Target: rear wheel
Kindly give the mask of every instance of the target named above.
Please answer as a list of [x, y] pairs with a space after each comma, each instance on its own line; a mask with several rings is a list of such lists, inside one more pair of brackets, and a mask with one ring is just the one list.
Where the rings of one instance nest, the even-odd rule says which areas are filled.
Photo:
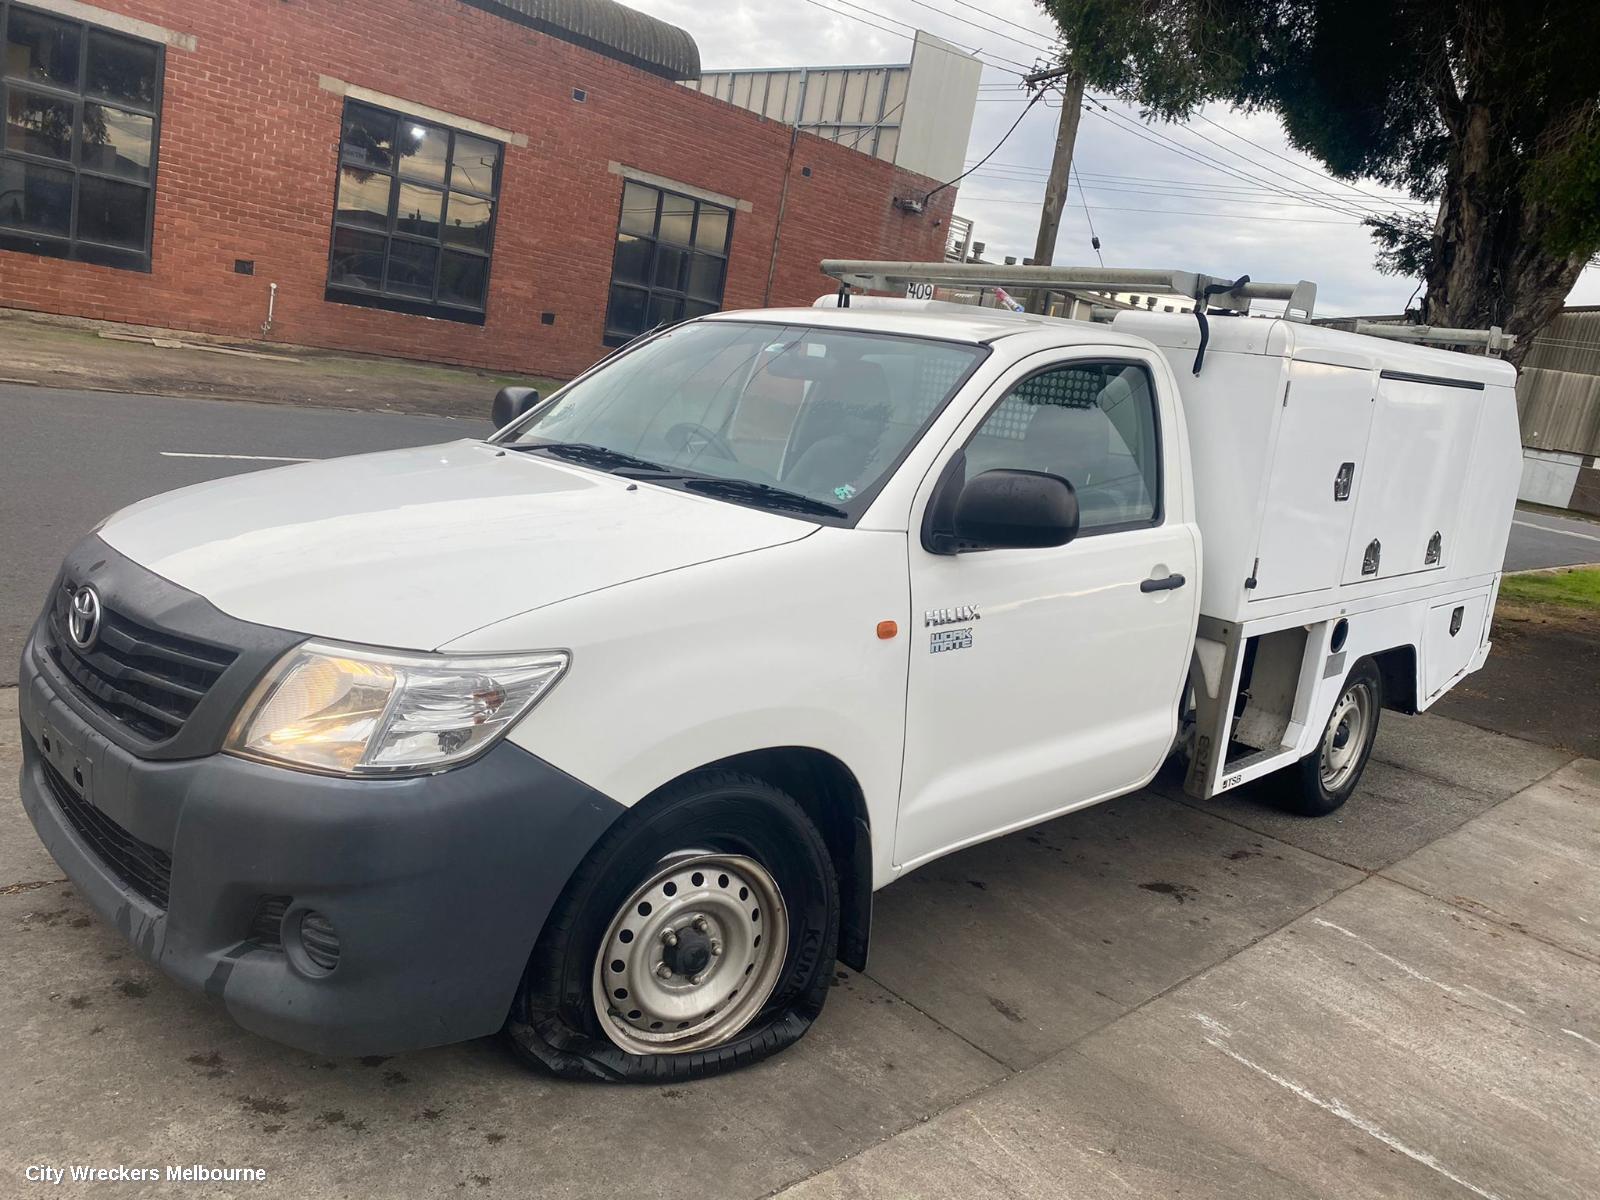
[[707, 771], [690, 777], [646, 802], [604, 837], [569, 882], [536, 945], [506, 1032], [522, 1058], [563, 1076], [646, 1082], [704, 1077], [764, 1058], [799, 1039], [821, 1011], [837, 943], [839, 894], [831, 859], [816, 828], [793, 798], [757, 778], [729, 771]]
[[1324, 816], [1341, 807], [1357, 787], [1371, 755], [1383, 703], [1382, 678], [1377, 666], [1369, 657], [1358, 661], [1347, 677], [1315, 750], [1281, 774], [1278, 798], [1284, 808], [1308, 816]]

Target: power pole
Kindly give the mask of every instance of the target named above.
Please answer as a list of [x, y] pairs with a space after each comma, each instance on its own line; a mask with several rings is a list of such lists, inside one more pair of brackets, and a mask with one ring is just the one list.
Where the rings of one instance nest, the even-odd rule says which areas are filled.
[[[1084, 82], [1082, 76], [1062, 68], [1027, 77], [1028, 84], [1060, 80], [1063, 99], [1053, 159], [1046, 187], [1033, 262], [1037, 265], [1052, 265], [1059, 225], [1066, 202], [1075, 143], [1081, 117]], [[1044, 312], [1047, 293], [1037, 290], [1030, 308], [1037, 312]]]

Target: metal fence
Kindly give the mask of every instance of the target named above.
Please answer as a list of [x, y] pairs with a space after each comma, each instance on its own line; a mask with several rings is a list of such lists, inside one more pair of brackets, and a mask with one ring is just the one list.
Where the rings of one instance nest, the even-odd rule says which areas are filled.
[[1537, 449], [1600, 456], [1600, 307], [1566, 309], [1535, 340], [1524, 363], [1516, 392], [1523, 445]]

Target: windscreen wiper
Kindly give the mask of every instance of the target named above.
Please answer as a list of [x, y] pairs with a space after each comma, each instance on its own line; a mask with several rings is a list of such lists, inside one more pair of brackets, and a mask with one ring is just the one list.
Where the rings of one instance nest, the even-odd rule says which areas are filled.
[[677, 474], [661, 464], [591, 443], [563, 442], [535, 442], [531, 443], [504, 443], [501, 448], [510, 450], [540, 452], [568, 461], [609, 471], [647, 472], [655, 477], [675, 478]]
[[760, 482], [729, 478], [693, 477], [684, 480], [681, 485], [685, 490], [774, 510], [843, 518], [850, 515], [840, 508], [797, 492]]

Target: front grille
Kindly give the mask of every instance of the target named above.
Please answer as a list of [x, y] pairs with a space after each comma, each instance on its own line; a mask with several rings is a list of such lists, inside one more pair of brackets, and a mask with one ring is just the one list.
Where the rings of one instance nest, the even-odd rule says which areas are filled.
[[162, 910], [168, 906], [172, 859], [161, 850], [135, 837], [83, 799], [51, 764], [41, 757], [40, 762], [52, 796], [72, 827], [105, 864], [132, 890]]
[[163, 742], [175, 736], [213, 685], [236, 657], [235, 652], [141, 624], [103, 604], [98, 637], [88, 651], [79, 651], [66, 636], [67, 612], [75, 586], [68, 581], [58, 590], [49, 609], [47, 649], [52, 660], [90, 704], [150, 742]]

